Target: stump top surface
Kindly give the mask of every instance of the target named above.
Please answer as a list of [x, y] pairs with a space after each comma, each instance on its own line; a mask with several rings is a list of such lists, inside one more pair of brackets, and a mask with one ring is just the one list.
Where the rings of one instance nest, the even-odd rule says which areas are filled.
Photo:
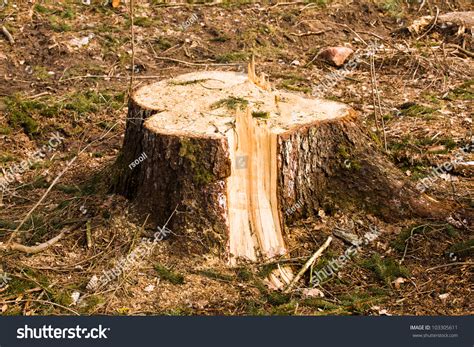
[[149, 129], [160, 133], [200, 135], [215, 137], [223, 137], [235, 119], [236, 110], [249, 108], [255, 116], [264, 117], [263, 121], [270, 125], [272, 132], [279, 133], [289, 130], [294, 127], [321, 121], [343, 118], [351, 113], [351, 107], [341, 103], [309, 97], [287, 91], [275, 90], [268, 91], [261, 88], [248, 79], [246, 74], [235, 72], [209, 71], [198, 72], [185, 74], [173, 79], [166, 79], [150, 85], [139, 88], [133, 95], [134, 102], [144, 109], [159, 111], [146, 121], [145, 126]]

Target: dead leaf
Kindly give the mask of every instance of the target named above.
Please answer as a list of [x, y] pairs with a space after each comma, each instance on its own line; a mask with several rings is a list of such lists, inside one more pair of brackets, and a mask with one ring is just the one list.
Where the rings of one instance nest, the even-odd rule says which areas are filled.
[[400, 277], [396, 279], [391, 283], [394, 283], [394, 285], [396, 289], [400, 289], [400, 284], [402, 284], [406, 282], [404, 278]]
[[120, 0], [113, 0], [112, 2], [112, 6], [113, 8], [117, 8], [120, 4]]

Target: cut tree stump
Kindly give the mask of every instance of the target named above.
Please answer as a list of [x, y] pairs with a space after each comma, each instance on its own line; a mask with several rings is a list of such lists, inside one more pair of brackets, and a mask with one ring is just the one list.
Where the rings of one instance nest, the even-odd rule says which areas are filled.
[[251, 261], [262, 260], [284, 255], [287, 251], [285, 244], [285, 223], [309, 215], [317, 214], [318, 210], [362, 209], [387, 220], [416, 216], [444, 218], [448, 211], [435, 201], [419, 193], [389, 161], [377, 150], [358, 123], [355, 111], [342, 103], [312, 98], [284, 91], [272, 90], [265, 78], [256, 76], [252, 64], [247, 75], [235, 72], [210, 71], [191, 73], [139, 88], [131, 97], [122, 154], [117, 162], [119, 172], [114, 184], [115, 191], [133, 200], [135, 206], [149, 215], [149, 220], [163, 226], [177, 206], [177, 211], [166, 226], [180, 236], [175, 239], [194, 252], [213, 251], [225, 256], [233, 266], [241, 259]]

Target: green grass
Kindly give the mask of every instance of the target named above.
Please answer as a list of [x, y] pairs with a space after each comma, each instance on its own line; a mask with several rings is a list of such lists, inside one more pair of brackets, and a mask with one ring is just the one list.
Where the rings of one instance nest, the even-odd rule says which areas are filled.
[[156, 263], [154, 267], [159, 277], [164, 280], [168, 281], [175, 285], [179, 285], [184, 284], [184, 276], [178, 273], [171, 270], [166, 267]]

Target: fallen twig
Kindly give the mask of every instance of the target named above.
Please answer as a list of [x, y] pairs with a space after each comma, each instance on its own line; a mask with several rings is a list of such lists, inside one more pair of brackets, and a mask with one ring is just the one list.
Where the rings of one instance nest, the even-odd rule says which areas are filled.
[[316, 260], [318, 258], [319, 258], [326, 248], [328, 248], [332, 240], [331, 236], [328, 237], [328, 238], [322, 246], [311, 256], [298, 273], [293, 279], [288, 286], [284, 291], [284, 293], [288, 293], [295, 285], [300, 279], [303, 275], [312, 265]]
[[440, 268], [447, 267], [455, 265], [474, 265], [474, 262], [454, 262], [452, 263], [440, 265], [433, 267], [427, 269], [426, 271], [429, 271]]
[[12, 251], [10, 250], [18, 251], [30, 254], [35, 254], [43, 251], [55, 244], [60, 240], [66, 235], [80, 227], [85, 221], [81, 221], [68, 228], [67, 228], [62, 231], [58, 235], [51, 239], [38, 245], [32, 246], [25, 246], [25, 245], [13, 242], [10, 242], [4, 245], [0, 245], [0, 250], [5, 251]]
[[416, 39], [417, 41], [426, 36], [435, 26], [436, 25], [439, 14], [439, 9], [436, 5], [436, 15], [432, 24], [428, 30], [423, 34]]
[[240, 66], [243, 64], [239, 63], [197, 63], [189, 62], [172, 58], [165, 57], [161, 57], [157, 56], [156, 59], [167, 61], [170, 61], [187, 65], [194, 66]]
[[2, 26], [2, 32], [10, 43], [11, 44], [13, 45], [15, 42], [14, 38], [13, 37], [5, 26]]
[[328, 31], [329, 31], [329, 29], [327, 30], [315, 31], [311, 31], [304, 33], [299, 34], [297, 33], [288, 33], [291, 35], [299, 37], [314, 35], [317, 35], [322, 34]]

